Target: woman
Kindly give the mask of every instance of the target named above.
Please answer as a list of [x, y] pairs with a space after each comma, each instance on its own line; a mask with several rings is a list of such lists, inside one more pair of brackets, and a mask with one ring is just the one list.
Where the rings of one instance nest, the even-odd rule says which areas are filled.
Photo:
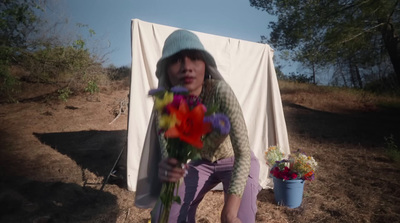
[[[194, 33], [184, 30], [177, 30], [166, 39], [161, 58], [158, 62], [156, 74], [159, 80], [159, 87], [169, 88], [179, 85], [188, 89], [189, 94], [200, 97], [203, 103], [208, 107], [217, 105], [217, 112], [227, 115], [231, 124], [231, 130], [229, 135], [221, 135], [216, 132], [209, 133], [204, 139], [204, 145], [201, 151], [201, 160], [192, 161], [183, 168], [177, 166], [177, 160], [168, 157], [165, 153], [165, 141], [163, 137], [159, 137], [163, 158], [159, 164], [158, 176], [161, 181], [177, 182], [184, 176], [184, 180], [179, 189], [182, 204], [173, 203], [170, 214], [169, 222], [195, 222], [196, 209], [206, 193], [215, 187], [218, 183], [222, 182], [225, 195], [225, 200], [221, 216], [221, 222], [255, 222], [255, 216], [257, 208], [256, 199], [260, 187], [258, 183], [259, 175], [259, 165], [258, 161], [251, 151], [245, 121], [240, 106], [233, 92], [217, 70], [215, 60], [204, 48], [198, 37]], [[160, 207], [159, 201], [152, 212], [152, 219], [157, 219]]]

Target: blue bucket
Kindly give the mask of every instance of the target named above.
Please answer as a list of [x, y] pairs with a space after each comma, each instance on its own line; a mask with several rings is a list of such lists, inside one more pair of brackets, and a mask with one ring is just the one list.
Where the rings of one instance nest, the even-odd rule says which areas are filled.
[[275, 201], [276, 201], [278, 205], [282, 205], [286, 206], [290, 208], [296, 208], [300, 206], [302, 202], [304, 186], [304, 180], [288, 180], [282, 181], [284, 180], [273, 177], [274, 187], [274, 191]]

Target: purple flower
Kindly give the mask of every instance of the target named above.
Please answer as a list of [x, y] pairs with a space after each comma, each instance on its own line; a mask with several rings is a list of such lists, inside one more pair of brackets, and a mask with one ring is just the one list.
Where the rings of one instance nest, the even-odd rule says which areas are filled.
[[207, 116], [204, 118], [204, 122], [208, 122], [212, 124], [213, 129], [217, 130], [220, 134], [225, 135], [229, 134], [231, 125], [230, 124], [229, 119], [226, 115], [217, 113], [218, 114], [210, 115], [212, 116]]
[[154, 96], [159, 94], [160, 93], [165, 91], [166, 90], [162, 87], [156, 89], [152, 89], [147, 93], [151, 96]]
[[175, 86], [171, 88], [171, 92], [178, 94], [186, 94], [188, 93], [188, 89], [184, 87], [180, 86]]

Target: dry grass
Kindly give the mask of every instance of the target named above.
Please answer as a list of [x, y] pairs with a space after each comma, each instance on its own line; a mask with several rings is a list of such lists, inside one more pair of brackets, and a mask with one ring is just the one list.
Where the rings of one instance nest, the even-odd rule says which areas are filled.
[[[89, 100], [87, 95], [74, 96], [65, 103], [45, 100], [0, 105], [0, 222], [90, 222], [143, 223], [149, 220], [149, 211], [133, 207], [134, 193], [113, 184], [107, 184], [103, 192], [99, 190], [102, 181], [108, 172], [126, 139], [127, 116], [123, 115], [112, 125], [107, 124], [115, 118], [111, 112], [115, 103], [128, 95], [128, 89], [119, 82], [116, 86], [101, 87], [102, 93], [96, 95], [97, 100]], [[400, 137], [400, 113], [399, 98], [383, 98], [357, 91], [285, 82], [280, 82], [284, 110], [291, 148], [294, 150], [299, 148], [311, 155], [319, 162], [319, 168], [314, 182], [306, 182], [303, 203], [299, 208], [291, 209], [275, 204], [273, 191], [268, 189], [260, 192], [258, 196], [257, 222], [400, 222], [400, 177], [399, 164], [392, 161], [385, 153], [385, 137], [392, 135], [397, 144]], [[219, 222], [219, 216], [223, 203], [223, 194], [219, 192], [209, 192], [200, 206], [197, 215], [198, 222]], [[32, 89], [36, 96], [50, 89], [41, 87]]]
[[309, 108], [328, 112], [341, 113], [376, 111], [384, 109], [396, 109], [400, 108], [400, 98], [398, 97], [381, 96], [360, 90], [355, 89], [334, 87], [318, 86], [310, 84], [289, 82], [285, 81], [280, 81], [279, 84], [283, 102], [288, 102], [303, 105]]
[[[293, 210], [282, 207], [278, 215], [283, 216], [290, 222], [387, 222], [400, 221], [400, 202], [399, 165], [390, 160], [385, 154], [385, 143], [384, 138], [393, 134], [395, 139], [400, 140], [400, 135], [399, 98], [387, 98], [353, 90], [280, 82], [286, 120], [292, 150], [300, 148], [309, 154], [313, 155], [320, 165], [315, 181], [306, 183], [304, 200], [301, 207]], [[268, 212], [268, 205], [262, 203], [258, 206]], [[383, 107], [383, 103], [391, 106]]]

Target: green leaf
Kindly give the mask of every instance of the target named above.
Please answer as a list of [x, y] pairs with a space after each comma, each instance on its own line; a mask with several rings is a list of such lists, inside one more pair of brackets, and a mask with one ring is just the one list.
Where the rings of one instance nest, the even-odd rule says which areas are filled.
[[207, 113], [206, 111], [205, 116], [208, 116], [213, 114], [217, 111], [218, 107], [217, 105], [212, 105], [211, 107], [207, 108]]
[[179, 204], [181, 204], [181, 198], [178, 196], [174, 196], [173, 199], [173, 201]]

